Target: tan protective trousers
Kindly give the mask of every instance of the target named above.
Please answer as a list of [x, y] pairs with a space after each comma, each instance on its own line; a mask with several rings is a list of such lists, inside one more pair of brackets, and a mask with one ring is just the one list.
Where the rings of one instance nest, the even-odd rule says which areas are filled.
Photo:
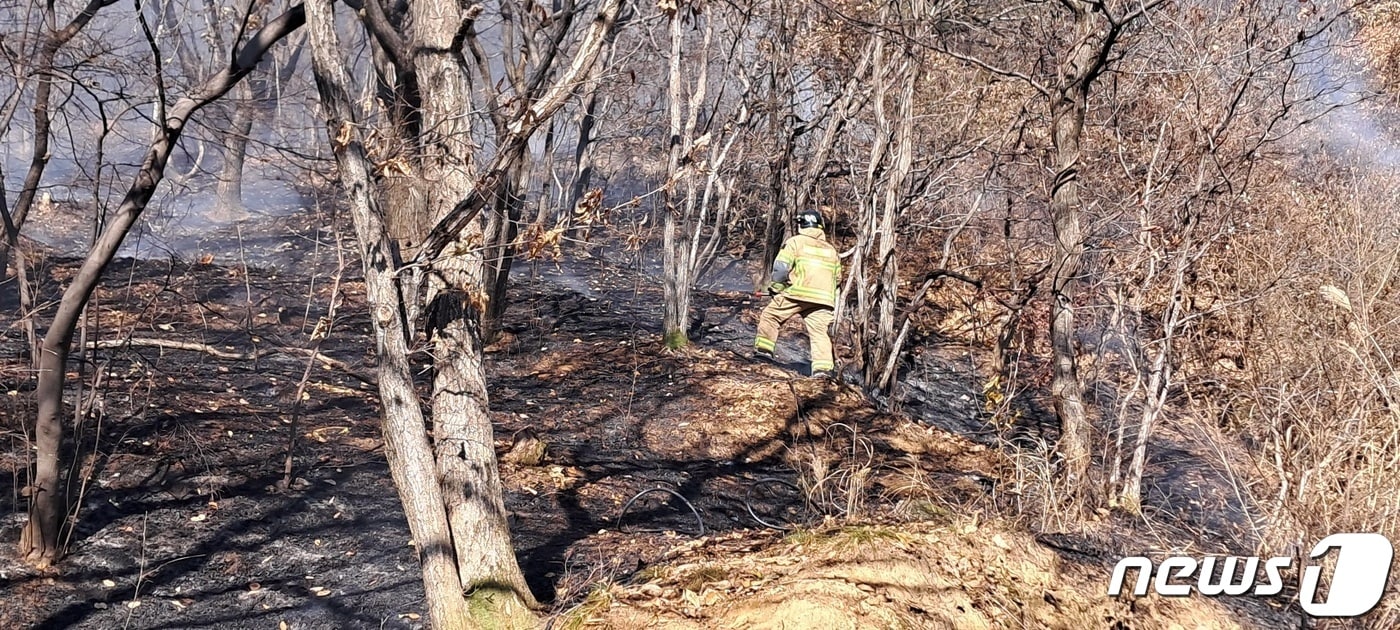
[[834, 370], [835, 365], [828, 329], [833, 320], [834, 312], [830, 306], [807, 303], [791, 299], [780, 293], [763, 310], [759, 319], [755, 348], [772, 352], [776, 346], [782, 324], [795, 315], [800, 315], [803, 319], [810, 344], [811, 372]]

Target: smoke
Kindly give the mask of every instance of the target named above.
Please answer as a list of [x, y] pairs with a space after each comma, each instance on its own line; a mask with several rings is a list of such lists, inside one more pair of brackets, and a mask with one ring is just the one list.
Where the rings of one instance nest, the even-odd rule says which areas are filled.
[[1362, 168], [1390, 169], [1400, 164], [1400, 135], [1394, 130], [1395, 114], [1379, 103], [1380, 94], [1368, 67], [1371, 61], [1364, 46], [1360, 45], [1354, 25], [1340, 25], [1336, 33], [1330, 36], [1310, 59], [1302, 65], [1306, 88], [1319, 95], [1318, 103], [1326, 113], [1317, 121], [1321, 143], [1330, 155], [1340, 161]]

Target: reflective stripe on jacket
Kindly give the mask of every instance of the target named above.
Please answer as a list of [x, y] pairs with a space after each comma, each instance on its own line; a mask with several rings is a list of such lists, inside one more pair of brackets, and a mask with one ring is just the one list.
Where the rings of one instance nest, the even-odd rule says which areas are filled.
[[776, 260], [777, 264], [791, 269], [788, 280], [791, 286], [783, 293], [791, 299], [834, 307], [838, 288], [841, 269], [839, 254], [825, 239], [823, 231], [819, 228], [802, 228], [799, 233], [786, 241]]

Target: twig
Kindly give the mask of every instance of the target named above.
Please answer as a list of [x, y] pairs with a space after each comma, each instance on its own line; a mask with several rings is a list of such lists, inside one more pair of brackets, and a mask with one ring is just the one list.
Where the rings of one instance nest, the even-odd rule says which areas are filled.
[[253, 328], [253, 324], [255, 320], [253, 312], [253, 303], [251, 291], [251, 283], [246, 260], [244, 243], [240, 223], [235, 224], [238, 243], [238, 250], [242, 274], [245, 287], [245, 321], [246, 331], [250, 337], [256, 339]]
[[341, 283], [346, 266], [346, 261], [339, 231], [337, 227], [336, 236], [337, 267], [328, 300], [327, 313], [323, 319], [319, 319], [311, 332], [312, 346], [308, 350], [308, 359], [295, 391], [288, 435], [288, 442], [284, 468], [283, 486], [291, 489], [293, 478], [293, 457], [295, 448], [303, 396], [313, 368], [321, 346], [330, 335], [335, 322], [337, 304]]
[[139, 606], [139, 593], [142, 583], [147, 575], [145, 570], [147, 558], [146, 552], [147, 538], [147, 527], [149, 512], [146, 512], [143, 517], [141, 544], [140, 567], [138, 574], [137, 581], [133, 588], [132, 597], [128, 604], [128, 613], [123, 628], [129, 628], [136, 607]]
[[792, 379], [787, 379], [786, 383], [795, 400], [796, 406], [796, 413], [803, 423], [807, 433], [808, 443], [814, 460], [819, 456], [814, 442], [809, 439], [815, 435], [812, 429], [811, 423], [804, 410], [803, 402], [795, 387]]

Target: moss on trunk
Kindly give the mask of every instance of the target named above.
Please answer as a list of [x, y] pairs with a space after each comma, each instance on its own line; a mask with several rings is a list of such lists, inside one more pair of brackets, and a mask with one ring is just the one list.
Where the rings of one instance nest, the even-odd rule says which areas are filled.
[[478, 586], [467, 594], [468, 610], [473, 622], [483, 630], [533, 630], [540, 627], [540, 620], [520, 596], [509, 586], [496, 583], [489, 583]]
[[681, 330], [675, 330], [665, 333], [663, 340], [666, 348], [673, 350], [679, 349], [688, 346], [690, 342], [685, 331]]

